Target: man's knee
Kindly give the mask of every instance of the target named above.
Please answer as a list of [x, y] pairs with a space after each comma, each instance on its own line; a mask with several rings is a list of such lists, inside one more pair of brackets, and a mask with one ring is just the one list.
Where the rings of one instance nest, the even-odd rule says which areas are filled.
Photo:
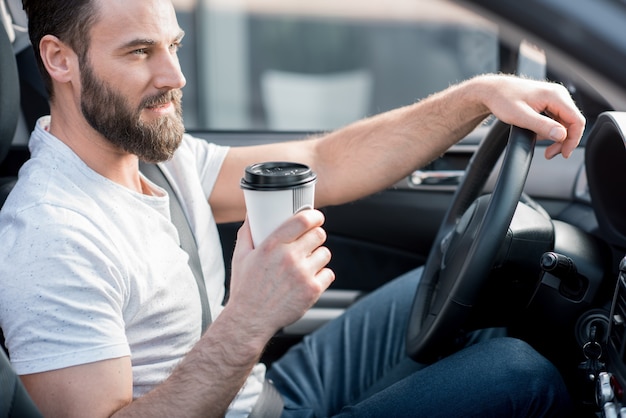
[[532, 416], [545, 414], [559, 416], [570, 408], [570, 399], [565, 385], [558, 371], [554, 365], [525, 342], [514, 338], [506, 338], [493, 339], [484, 345], [487, 353], [493, 360], [490, 372], [495, 390], [503, 396], [513, 397], [517, 402], [526, 403], [528, 409], [528, 416]]
[[533, 377], [539, 380], [551, 380], [558, 376], [558, 372], [552, 364], [527, 343], [515, 338], [505, 337], [491, 340], [485, 344], [487, 352], [486, 355], [490, 355], [494, 362], [494, 367], [506, 373], [530, 378]]

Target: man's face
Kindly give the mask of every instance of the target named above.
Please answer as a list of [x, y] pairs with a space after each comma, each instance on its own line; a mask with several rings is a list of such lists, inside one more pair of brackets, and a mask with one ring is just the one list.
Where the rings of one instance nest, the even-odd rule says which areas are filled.
[[[132, 106], [123, 93], [96, 76], [89, 62], [85, 60], [81, 65], [81, 110], [88, 123], [98, 132], [114, 145], [126, 152], [137, 155], [139, 159], [148, 162], [157, 162], [169, 160], [181, 142], [184, 131], [181, 100], [182, 94], [180, 89], [170, 90], [146, 97], [136, 107]], [[142, 112], [147, 109], [156, 108], [169, 103], [174, 106], [175, 111], [147, 121], [142, 120]]]
[[178, 25], [173, 7], [169, 0], [99, 0], [98, 22], [92, 27], [89, 49], [85, 56], [80, 57], [80, 105], [83, 116], [91, 126], [119, 150], [137, 155], [140, 159], [149, 162], [165, 161], [171, 157], [181, 141], [184, 131], [181, 100], [185, 79], [181, 72], [177, 56], [177, 52], [183, 33]]

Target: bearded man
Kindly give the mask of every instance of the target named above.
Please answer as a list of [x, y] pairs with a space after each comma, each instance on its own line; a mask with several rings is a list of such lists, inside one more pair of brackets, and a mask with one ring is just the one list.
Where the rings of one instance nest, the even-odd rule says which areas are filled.
[[[371, 416], [400, 415], [449, 416], [471, 412], [479, 416], [539, 416], [568, 414], [569, 399], [563, 383], [553, 366], [523, 342], [505, 337], [477, 344], [426, 368], [407, 357], [404, 348], [405, 327], [421, 271], [416, 270], [362, 299], [343, 316], [310, 336], [267, 370], [258, 361], [268, 340], [279, 330], [301, 317], [335, 278], [327, 265], [330, 259], [321, 211], [300, 211], [254, 248], [247, 220], [240, 229], [233, 258], [229, 300], [224, 306], [224, 267], [216, 223], [245, 220], [245, 203], [238, 183], [246, 166], [258, 161], [285, 160], [308, 164], [317, 174], [316, 201], [320, 206], [341, 204], [384, 189], [435, 158], [466, 135], [489, 114], [555, 141], [546, 151], [546, 157], [569, 156], [580, 140], [585, 121], [563, 86], [505, 76], [486, 75], [463, 82], [418, 103], [354, 123], [336, 132], [298, 142], [231, 148], [208, 143], [185, 134], [181, 114], [181, 89], [185, 83], [176, 54], [183, 36], [170, 0], [24, 0], [30, 35], [50, 97], [51, 115], [40, 119], [30, 139], [31, 158], [21, 170], [18, 182], [0, 214], [0, 322], [13, 365], [43, 414], [50, 417], [169, 416]], [[139, 161], [158, 163], [179, 198], [197, 243], [213, 323], [203, 332], [200, 326], [202, 311], [196, 284], [169, 213], [169, 194], [139, 173]]]

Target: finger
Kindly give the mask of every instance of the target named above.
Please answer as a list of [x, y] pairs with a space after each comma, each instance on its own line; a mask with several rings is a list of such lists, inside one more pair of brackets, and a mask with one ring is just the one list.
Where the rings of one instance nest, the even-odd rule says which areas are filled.
[[307, 256], [311, 254], [316, 249], [324, 244], [327, 238], [326, 231], [321, 227], [314, 227], [306, 232], [293, 242], [293, 243], [302, 255]]
[[[560, 153], [565, 158], [569, 158], [574, 150], [579, 145], [585, 125], [584, 117], [582, 119], [573, 124], [565, 126], [561, 125], [553, 125], [547, 138], [556, 142], [546, 149], [545, 155], [549, 160]], [[557, 122], [554, 119], [553, 122]]]
[[323, 290], [326, 290], [334, 281], [336, 277], [334, 272], [332, 269], [328, 268], [323, 268], [316, 276], [316, 278]]
[[[552, 144], [548, 147], [546, 149], [544, 154], [545, 158], [549, 160], [553, 158], [561, 152], [563, 145], [562, 143], [558, 142], [553, 144]], [[565, 153], [564, 157], [568, 159], [569, 155], [565, 156]]]
[[553, 120], [560, 123], [561, 127], [554, 126], [548, 138], [562, 143], [562, 147], [553, 147], [554, 150], [559, 149], [560, 153], [567, 159], [579, 144], [585, 128], [586, 121], [583, 115], [570, 99], [562, 106], [554, 110], [553, 105], [551, 105], [546, 109], [546, 113], [550, 115]]
[[306, 259], [306, 262], [310, 269], [316, 274], [317, 274], [327, 266], [330, 261], [332, 256], [330, 251], [327, 247], [319, 246], [310, 253]]
[[316, 282], [320, 293], [326, 290], [332, 283], [335, 279], [335, 274], [333, 270], [327, 267], [328, 263], [331, 261], [332, 255], [329, 249], [324, 246], [319, 246], [306, 258], [306, 262], [313, 273]]
[[274, 245], [277, 243], [289, 243], [297, 240], [304, 234], [312, 229], [323, 225], [325, 219], [323, 214], [320, 211], [313, 209], [301, 211], [295, 214], [278, 227], [265, 241], [270, 245]]
[[[525, 106], [522, 111], [523, 112], [513, 124], [518, 124], [518, 126], [531, 130], [537, 134], [538, 139], [546, 139], [556, 141], [546, 151], [545, 156], [549, 159], [560, 153], [567, 159], [579, 144], [585, 125], [585, 120], [581, 113], [575, 107], [571, 108], [567, 103], [563, 103], [563, 107], [557, 107], [560, 112], [548, 112], [548, 110], [535, 109]], [[537, 113], [540, 111], [551, 114], [552, 117]], [[568, 107], [568, 111], [562, 109]]]
[[253, 249], [253, 244], [249, 222], [247, 215], [242, 225], [239, 229], [237, 233], [236, 249], [245, 250], [249, 251]]

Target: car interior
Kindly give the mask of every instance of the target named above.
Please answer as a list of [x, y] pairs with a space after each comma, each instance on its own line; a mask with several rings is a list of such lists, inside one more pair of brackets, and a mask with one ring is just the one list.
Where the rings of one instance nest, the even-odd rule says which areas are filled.
[[[581, 84], [570, 90], [587, 117], [587, 128], [581, 145], [568, 160], [544, 161], [541, 155], [548, 142], [536, 140], [529, 134], [491, 119], [442, 156], [389, 189], [351, 204], [323, 208], [337, 280], [303, 319], [279, 332], [268, 346], [262, 361], [270, 363], [305, 335], [341, 313], [358, 298], [390, 280], [418, 266], [425, 265], [425, 277], [416, 296], [406, 348], [415, 359], [429, 363], [457, 349], [462, 333], [479, 327], [506, 327], [510, 334], [526, 340], [560, 369], [582, 416], [610, 416], [621, 408], [623, 391], [626, 386], [626, 261], [621, 262], [626, 252], [626, 201], [619, 191], [626, 190], [626, 113], [616, 111], [591, 87]], [[18, 131], [29, 132], [38, 117], [47, 113], [47, 101], [30, 47], [15, 54], [6, 30], [0, 32], [0, 206], [15, 183], [19, 168], [29, 157], [27, 143], [15, 139]], [[318, 133], [302, 125], [297, 129], [283, 130], [278, 117], [268, 116], [273, 129], [238, 131], [189, 127], [189, 132], [208, 141], [233, 146], [291, 140]], [[13, 371], [6, 353], [0, 349], [0, 417], [39, 416]], [[502, 48], [502, 61], [512, 60], [512, 70], [529, 77], [554, 79], [569, 85], [569, 75], [547, 69], [540, 53], [528, 45], [517, 43], [509, 49]], [[226, 266], [230, 266], [238, 223], [219, 225]], [[366, 84], [372, 80], [360, 73], [357, 83]], [[366, 95], [359, 102], [370, 100]]]

